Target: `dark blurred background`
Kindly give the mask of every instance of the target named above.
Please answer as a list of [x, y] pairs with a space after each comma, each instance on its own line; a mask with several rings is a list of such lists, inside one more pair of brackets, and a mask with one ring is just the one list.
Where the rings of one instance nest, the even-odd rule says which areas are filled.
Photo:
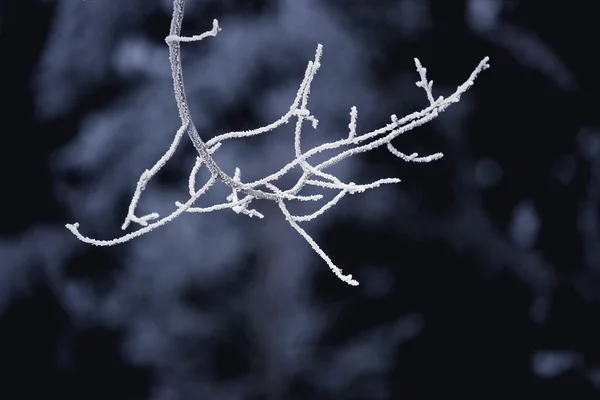
[[[119, 246], [100, 248], [80, 243], [63, 225], [78, 221], [84, 234], [103, 239], [117, 237], [139, 175], [164, 153], [179, 125], [164, 38], [169, 31], [171, 0], [2, 0], [2, 105], [0, 272], [0, 399], [146, 399], [150, 400], [225, 399], [427, 399], [442, 396], [493, 398], [507, 395], [577, 399], [600, 398], [600, 127], [598, 94], [600, 90], [596, 2], [480, 0], [188, 0], [183, 31], [187, 35], [207, 31], [216, 17], [223, 29], [216, 38], [182, 45], [187, 92], [194, 120], [203, 137], [265, 125], [286, 112], [318, 43], [324, 46], [323, 64], [313, 83], [309, 107], [320, 122], [318, 131], [306, 126], [304, 148], [346, 136], [350, 106], [357, 105], [359, 134], [387, 124], [392, 113], [401, 116], [427, 106], [412, 59], [418, 56], [434, 83], [434, 95], [449, 95], [487, 55], [492, 67], [481, 74], [474, 87], [435, 121], [397, 138], [393, 144], [405, 153], [445, 152], [445, 158], [430, 164], [403, 163], [383, 148], [339, 164], [333, 171], [343, 180], [363, 183], [386, 177], [400, 177], [403, 183], [351, 196], [305, 228], [341, 268], [362, 283], [353, 288], [338, 280], [271, 203], [255, 202], [266, 218], [258, 221], [226, 210], [207, 215], [188, 214], [147, 235]], [[228, 174], [238, 165], [246, 181], [274, 172], [293, 158], [293, 124], [265, 136], [228, 142], [218, 151], [217, 161]], [[186, 201], [187, 177], [196, 155], [186, 137], [174, 157], [143, 194], [139, 212], [170, 213], [176, 200]], [[204, 206], [223, 201], [228, 192], [222, 186], [207, 194]]]

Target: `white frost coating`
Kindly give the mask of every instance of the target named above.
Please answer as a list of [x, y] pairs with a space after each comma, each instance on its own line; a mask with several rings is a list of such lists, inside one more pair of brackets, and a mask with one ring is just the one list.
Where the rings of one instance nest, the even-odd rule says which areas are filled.
[[[100, 240], [87, 237], [79, 233], [79, 223], [65, 225], [80, 241], [99, 246], [110, 246], [122, 243], [151, 231], [155, 228], [166, 224], [184, 212], [201, 213], [227, 209], [253, 217], [264, 218], [263, 214], [248, 207], [254, 199], [270, 200], [276, 202], [288, 222], [311, 246], [316, 253], [324, 260], [338, 278], [352, 286], [359, 285], [350, 275], [344, 275], [312, 238], [298, 223], [312, 220], [325, 212], [347, 194], [359, 193], [382, 185], [401, 182], [396, 178], [388, 178], [365, 184], [346, 183], [324, 171], [345, 158], [386, 145], [390, 152], [405, 161], [420, 162], [430, 162], [443, 157], [442, 152], [420, 157], [417, 153], [407, 155], [397, 150], [390, 142], [396, 137], [435, 118], [450, 105], [459, 101], [461, 95], [472, 86], [479, 73], [489, 67], [487, 56], [482, 60], [464, 83], [449, 97], [434, 98], [432, 92], [433, 81], [427, 81], [426, 70], [415, 57], [415, 63], [420, 79], [416, 84], [425, 91], [429, 103], [428, 107], [399, 119], [394, 115], [386, 126], [364, 134], [357, 134], [357, 108], [352, 106], [350, 113], [349, 133], [347, 138], [322, 144], [303, 153], [301, 146], [301, 129], [305, 120], [310, 121], [313, 128], [317, 129], [318, 121], [307, 107], [311, 84], [321, 64], [322, 44], [318, 44], [314, 60], [309, 62], [295, 98], [288, 112], [270, 124], [253, 130], [224, 133], [204, 142], [200, 137], [191, 118], [185, 95], [180, 50], [180, 42], [200, 41], [210, 36], [216, 36], [220, 30], [217, 19], [213, 21], [213, 28], [209, 31], [189, 37], [180, 36], [185, 0], [173, 0], [173, 15], [169, 34], [165, 39], [169, 47], [170, 59], [175, 95], [181, 122], [170, 147], [152, 168], [143, 172], [139, 179], [122, 228], [124, 231], [132, 222], [143, 226], [138, 230], [112, 240]], [[225, 140], [248, 137], [268, 132], [289, 122], [292, 117], [297, 118], [294, 139], [295, 159], [277, 172], [256, 181], [242, 183], [240, 169], [236, 167], [233, 178], [219, 168], [212, 156]], [[173, 155], [186, 131], [199, 155], [189, 177], [189, 188], [190, 198], [184, 203], [176, 202], [176, 209], [169, 215], [162, 218], [155, 212], [141, 217], [134, 215], [137, 204], [147, 184]], [[306, 185], [338, 190], [338, 194], [314, 213], [300, 216], [291, 215], [285, 203], [290, 200], [305, 201], [317, 201], [323, 199], [322, 195], [307, 196], [299, 194]], [[194, 207], [194, 203], [219, 180], [233, 190], [225, 202], [204, 208]], [[294, 167], [301, 167], [303, 174], [292, 188], [283, 191], [274, 184]], [[311, 165], [308, 160], [318, 152], [342, 148], [338, 154], [317, 165]], [[203, 164], [212, 175], [201, 188], [196, 189], [196, 176]]]

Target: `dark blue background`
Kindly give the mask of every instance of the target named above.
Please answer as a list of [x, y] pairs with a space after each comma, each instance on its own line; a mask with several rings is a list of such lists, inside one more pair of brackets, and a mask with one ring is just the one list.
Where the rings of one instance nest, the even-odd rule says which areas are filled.
[[[341, 283], [271, 204], [257, 201], [256, 208], [267, 216], [262, 221], [224, 211], [208, 215], [186, 215], [148, 235], [117, 247], [99, 248], [80, 243], [63, 226], [78, 220], [83, 233], [104, 239], [117, 236], [138, 177], [164, 153], [178, 125], [164, 37], [169, 33], [170, 0], [2, 1], [2, 106], [0, 265], [0, 399], [126, 399], [422, 399], [446, 396], [489, 398], [502, 395], [586, 399], [600, 396], [600, 177], [599, 70], [595, 2], [359, 0], [188, 0], [183, 34], [203, 33], [217, 17], [223, 30], [215, 39], [182, 45], [185, 80], [192, 114], [202, 137], [264, 125], [286, 112], [317, 43], [324, 44], [323, 64], [313, 84], [309, 107], [321, 123], [317, 132], [306, 126], [305, 148], [346, 135], [349, 107], [357, 105], [359, 134], [387, 124], [390, 114], [404, 115], [426, 106], [412, 59], [418, 56], [434, 82], [434, 93], [447, 95], [465, 80], [482, 57], [489, 56], [491, 66], [461, 100], [433, 122], [393, 141], [404, 153], [446, 153], [443, 159], [430, 164], [407, 164], [382, 149], [360, 156], [334, 170], [346, 181], [365, 182], [386, 177], [401, 177], [401, 184], [351, 196], [306, 228], [336, 263], [362, 283], [358, 288]], [[265, 176], [292, 159], [292, 124], [277, 132], [224, 145], [217, 160], [229, 175], [239, 165], [243, 181]], [[143, 211], [171, 212], [175, 200], [184, 201], [194, 152], [187, 139], [171, 162], [150, 184], [139, 205]], [[204, 204], [223, 201], [228, 191], [217, 187]]]

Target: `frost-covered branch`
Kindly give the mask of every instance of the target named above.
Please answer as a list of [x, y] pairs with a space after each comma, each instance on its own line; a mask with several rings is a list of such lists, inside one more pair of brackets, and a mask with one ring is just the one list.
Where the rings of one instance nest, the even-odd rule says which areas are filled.
[[[206, 142], [201, 139], [191, 118], [185, 94], [180, 49], [181, 42], [193, 42], [217, 35], [220, 30], [217, 19], [213, 21], [213, 28], [209, 31], [189, 37], [180, 36], [185, 0], [174, 0], [173, 16], [169, 34], [166, 38], [169, 49], [175, 97], [182, 125], [177, 132], [170, 147], [152, 168], [143, 172], [139, 179], [122, 228], [126, 230], [132, 222], [142, 226], [138, 230], [112, 240], [99, 240], [86, 237], [79, 232], [79, 223], [65, 225], [81, 241], [99, 246], [109, 246], [125, 242], [149, 232], [155, 228], [164, 225], [183, 213], [202, 213], [227, 209], [252, 217], [264, 218], [261, 213], [249, 207], [254, 198], [275, 201], [291, 226], [304, 238], [340, 279], [349, 284], [356, 286], [358, 282], [342, 272], [299, 224], [317, 218], [332, 207], [347, 194], [359, 193], [386, 184], [399, 183], [400, 179], [388, 178], [365, 184], [345, 183], [325, 170], [344, 159], [385, 145], [392, 154], [406, 161], [419, 162], [430, 162], [443, 157], [442, 152], [422, 157], [415, 153], [408, 155], [397, 150], [391, 142], [400, 135], [434, 119], [450, 105], [459, 101], [462, 94], [472, 86], [479, 73], [489, 67], [487, 56], [482, 60], [464, 83], [457, 87], [456, 91], [445, 99], [442, 95], [435, 99], [432, 93], [433, 80], [428, 82], [425, 69], [416, 58], [415, 63], [420, 78], [416, 85], [424, 89], [429, 103], [428, 107], [399, 119], [395, 115], [391, 115], [391, 122], [376, 130], [361, 134], [357, 133], [358, 112], [355, 106], [350, 109], [349, 135], [343, 139], [326, 143], [306, 151], [302, 150], [301, 133], [304, 122], [309, 121], [313, 129], [317, 128], [318, 120], [308, 108], [308, 100], [313, 79], [321, 65], [322, 45], [318, 45], [313, 61], [309, 61], [295, 98], [287, 112], [277, 120], [265, 126], [251, 130], [225, 133], [214, 137]], [[276, 172], [256, 181], [244, 183], [241, 179], [241, 170], [236, 168], [233, 176], [227, 175], [215, 162], [213, 155], [226, 140], [244, 138], [269, 132], [289, 122], [291, 118], [296, 118], [294, 141], [295, 159]], [[156, 212], [138, 218], [134, 213], [142, 193], [150, 180], [171, 158], [185, 132], [191, 140], [198, 154], [188, 180], [190, 198], [184, 203], [176, 202], [174, 211], [162, 219]], [[286, 203], [290, 201], [317, 201], [323, 199], [322, 195], [303, 196], [300, 191], [307, 185], [340, 191], [335, 197], [311, 214], [296, 216], [289, 212]], [[219, 180], [231, 188], [231, 194], [222, 203], [206, 207], [194, 207], [195, 202]], [[291, 189], [282, 190], [276, 185], [277, 181], [295, 167], [302, 169], [302, 175]], [[323, 151], [339, 149], [338, 154], [316, 165], [310, 163], [311, 157]], [[200, 188], [196, 190], [196, 176], [203, 166], [209, 170], [211, 178]]]

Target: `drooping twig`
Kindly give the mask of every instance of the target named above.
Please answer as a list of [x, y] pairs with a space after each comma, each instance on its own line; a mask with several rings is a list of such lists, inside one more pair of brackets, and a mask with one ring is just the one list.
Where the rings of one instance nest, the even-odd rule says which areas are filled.
[[[324, 144], [303, 152], [301, 145], [301, 132], [304, 121], [310, 121], [314, 130], [318, 125], [318, 119], [308, 110], [308, 100], [312, 82], [321, 64], [322, 45], [318, 44], [314, 59], [309, 61], [295, 98], [287, 112], [271, 124], [252, 130], [225, 133], [214, 137], [206, 142], [202, 140], [191, 118], [185, 92], [180, 51], [181, 43], [193, 42], [216, 36], [220, 30], [218, 21], [214, 19], [212, 29], [199, 35], [180, 37], [185, 0], [173, 0], [173, 14], [169, 34], [165, 39], [169, 47], [169, 53], [175, 97], [181, 122], [170, 147], [152, 168], [143, 172], [136, 186], [122, 229], [126, 229], [132, 222], [143, 226], [136, 231], [111, 240], [93, 239], [80, 234], [78, 223], [65, 225], [77, 238], [87, 243], [99, 246], [109, 246], [125, 242], [148, 232], [171, 221], [184, 212], [201, 213], [227, 209], [252, 217], [264, 218], [261, 213], [248, 207], [254, 199], [275, 201], [291, 226], [304, 238], [340, 279], [351, 285], [359, 285], [350, 275], [345, 275], [299, 224], [319, 217], [346, 195], [363, 192], [381, 185], [401, 182], [396, 178], [385, 178], [366, 184], [345, 183], [325, 170], [346, 158], [386, 145], [390, 152], [405, 161], [420, 162], [430, 162], [443, 157], [442, 152], [420, 157], [415, 153], [408, 155], [397, 150], [390, 142], [402, 134], [434, 119], [449, 106], [459, 101], [461, 96], [472, 86], [479, 73], [489, 67], [487, 56], [482, 60], [464, 83], [450, 96], [434, 99], [432, 92], [433, 81], [427, 81], [426, 69], [415, 58], [415, 64], [420, 77], [417, 86], [423, 88], [430, 105], [420, 111], [414, 112], [400, 119], [392, 114], [390, 123], [376, 130], [362, 134], [357, 133], [358, 110], [353, 106], [350, 112], [349, 133], [346, 138]], [[245, 138], [269, 132], [289, 122], [292, 117], [297, 118], [294, 137], [295, 159], [273, 174], [252, 182], [242, 183], [240, 169], [236, 167], [233, 177], [226, 174], [217, 164], [212, 156], [226, 140]], [[138, 218], [135, 214], [137, 204], [148, 182], [171, 158], [185, 132], [193, 143], [198, 155], [188, 181], [190, 197], [185, 203], [176, 202], [176, 209], [163, 219], [156, 212]], [[311, 214], [295, 216], [290, 213], [286, 205], [287, 201], [317, 201], [323, 199], [322, 195], [300, 195], [301, 190], [307, 185], [340, 191], [334, 198]], [[232, 191], [225, 202], [207, 207], [194, 207], [194, 203], [218, 181], [226, 184]], [[295, 167], [302, 168], [302, 174], [294, 186], [282, 191], [275, 183]], [[310, 158], [322, 151], [343, 148], [338, 154], [316, 165], [309, 164]], [[211, 176], [201, 188], [196, 189], [196, 175], [203, 166], [209, 170]]]

